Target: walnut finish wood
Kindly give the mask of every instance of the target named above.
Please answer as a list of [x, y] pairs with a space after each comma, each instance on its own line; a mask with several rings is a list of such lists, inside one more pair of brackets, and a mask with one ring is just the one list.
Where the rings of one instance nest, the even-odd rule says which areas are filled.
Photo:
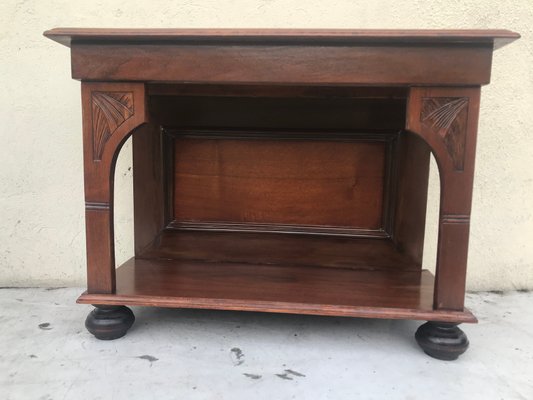
[[160, 236], [152, 248], [141, 255], [142, 258], [193, 260], [255, 264], [281, 264], [318, 266], [327, 267], [401, 271], [406, 270], [420, 270], [420, 263], [404, 253], [398, 251], [391, 240], [386, 239], [343, 237], [334, 234], [326, 236], [320, 234], [314, 235], [254, 232], [213, 232], [205, 230], [184, 230], [181, 226], [179, 230], [167, 229]]
[[357, 30], [347, 29], [129, 29], [91, 28], [56, 28], [43, 32], [45, 36], [62, 44], [69, 46], [73, 43], [94, 42], [123, 42], [127, 43], [158, 42], [168, 42], [172, 43], [209, 41], [217, 43], [228, 42], [263, 43], [267, 42], [292, 43], [337, 43], [341, 42], [358, 43], [414, 43], [492, 43], [497, 42], [504, 43], [518, 39], [520, 35], [512, 31], [500, 29], [485, 30], [465, 29], [461, 30], [419, 29], [414, 30], [376, 29], [361, 29]]
[[393, 225], [394, 229], [392, 237], [399, 251], [410, 256], [418, 265], [422, 265], [428, 186], [430, 155], [430, 148], [421, 138], [416, 135], [403, 131], [398, 138], [398, 149], [395, 166], [396, 175], [394, 179], [397, 191], [394, 202], [395, 208], [393, 216], [394, 220]]
[[272, 266], [210, 263], [169, 260], [149, 260], [131, 259], [117, 270], [117, 291], [114, 295], [84, 294], [77, 301], [86, 304], [109, 304], [144, 305], [165, 307], [218, 309], [359, 317], [401, 319], [432, 319], [444, 321], [476, 322], [475, 318], [467, 309], [461, 312], [449, 311], [434, 311], [432, 305], [433, 277], [427, 270], [397, 273], [340, 269], [326, 269], [318, 267]]
[[221, 83], [240, 83], [317, 84], [424, 84], [463, 85], [485, 84], [489, 82], [492, 49], [518, 38], [518, 34], [504, 30], [283, 30], [219, 30], [169, 29], [155, 30], [58, 28], [44, 33], [48, 37], [72, 48], [72, 69], [74, 78], [84, 80]]
[[[373, 30], [157, 30], [60, 28], [45, 32], [45, 36], [71, 47], [72, 77], [82, 80], [82, 96], [88, 275], [88, 290], [78, 302], [108, 306], [137, 305], [224, 309], [384, 318], [422, 319], [432, 321], [419, 330], [416, 338], [427, 353], [444, 359], [467, 349], [456, 323], [476, 321], [464, 305], [466, 269], [480, 86], [489, 83], [493, 49], [520, 36], [505, 30]], [[118, 150], [134, 131], [135, 258], [119, 268], [115, 278], [113, 231], [113, 172]], [[421, 269], [423, 249], [430, 151], [434, 154], [439, 170], [441, 189], [436, 277]], [[360, 176], [367, 192], [354, 195], [347, 182], [356, 184]], [[365, 134], [365, 141], [356, 142], [349, 136]], [[252, 177], [244, 184], [234, 179], [240, 176]], [[253, 195], [257, 188], [272, 196]]]
[[120, 148], [132, 131], [147, 121], [144, 85], [137, 83], [120, 84], [116, 83], [82, 83], [82, 92], [83, 138], [84, 155], [86, 230], [88, 289], [90, 293], [113, 293], [115, 289], [115, 266], [113, 220], [113, 190], [115, 164]]
[[[247, 225], [253, 225], [254, 229], [272, 227], [275, 231], [277, 224], [326, 229], [332, 227], [379, 231], [384, 229], [383, 215], [385, 191], [387, 143], [360, 139], [348, 136], [340, 141], [316, 138], [311, 135], [303, 135], [299, 138], [274, 139], [268, 136], [264, 138], [243, 133], [235, 137], [228, 131], [228, 138], [180, 137], [175, 138], [174, 199], [173, 215], [176, 222], [206, 222], [213, 226], [219, 223], [241, 223], [244, 229]], [[324, 202], [325, 197], [331, 201]]]
[[443, 44], [425, 45], [359, 45], [355, 46], [291, 45], [274, 45], [264, 44], [260, 46], [240, 45], [188, 45], [178, 44], [171, 46], [163, 44], [80, 44], [73, 45], [71, 52], [73, 78], [82, 80], [134, 81], [245, 84], [252, 83], [271, 84], [384, 85], [426, 85], [430, 84], [451, 85], [477, 85], [489, 83], [493, 47], [490, 43], [447, 45]]
[[147, 249], [152, 247], [157, 237], [166, 224], [165, 209], [161, 206], [165, 200], [165, 179], [163, 161], [163, 140], [160, 127], [154, 124], [146, 124], [139, 128], [132, 137], [133, 151], [133, 179], [134, 201], [134, 227], [135, 255], [140, 255]]
[[479, 108], [480, 88], [411, 88], [407, 110], [407, 129], [417, 134], [427, 142], [435, 156], [439, 169], [441, 185], [441, 193], [435, 291], [435, 308], [444, 309], [461, 310], [464, 305], [470, 217], [474, 170], [476, 140]]

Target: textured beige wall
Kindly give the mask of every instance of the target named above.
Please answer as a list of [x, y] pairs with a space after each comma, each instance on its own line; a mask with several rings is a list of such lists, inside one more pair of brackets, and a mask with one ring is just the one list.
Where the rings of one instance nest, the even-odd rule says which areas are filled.
[[[470, 289], [508, 289], [533, 288], [533, 159], [533, 38], [533, 0], [499, 1], [416, 0], [400, 1], [249, 0], [169, 1], [156, 0], [104, 1], [57, 0], [48, 1], [24, 0], [19, 1], [1, 0], [0, 5], [0, 229], [0, 285], [82, 285], [85, 277], [80, 96], [78, 82], [70, 79], [69, 50], [42, 37], [43, 30], [59, 26], [97, 27], [220, 27], [347, 28], [504, 28], [517, 31], [523, 35], [521, 40], [496, 52], [493, 63], [492, 84], [483, 89], [472, 221], [468, 284]], [[121, 155], [117, 171], [117, 258], [119, 262], [132, 255], [131, 149], [128, 145]], [[425, 262], [430, 269], [434, 260], [436, 203], [438, 187], [433, 176]]]

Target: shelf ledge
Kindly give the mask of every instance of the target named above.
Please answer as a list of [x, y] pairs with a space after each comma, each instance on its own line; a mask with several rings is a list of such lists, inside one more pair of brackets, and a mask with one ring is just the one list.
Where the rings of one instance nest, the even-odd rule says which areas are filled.
[[84, 304], [146, 306], [177, 308], [210, 309], [354, 317], [390, 319], [405, 319], [465, 323], [475, 323], [478, 319], [468, 310], [461, 311], [433, 310], [432, 304], [434, 277], [428, 270], [395, 272], [295, 266], [283, 266], [195, 262], [189, 261], [131, 259], [117, 270], [117, 294], [95, 294], [83, 293], [76, 302]]

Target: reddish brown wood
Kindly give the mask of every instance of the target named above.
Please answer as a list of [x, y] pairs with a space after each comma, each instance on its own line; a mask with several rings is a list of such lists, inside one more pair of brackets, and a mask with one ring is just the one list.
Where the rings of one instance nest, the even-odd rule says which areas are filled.
[[128, 84], [106, 83], [82, 83], [83, 138], [84, 156], [86, 228], [88, 291], [92, 293], [113, 293], [115, 288], [115, 269], [113, 219], [113, 188], [115, 163], [120, 148], [131, 132], [147, 120], [144, 91], [144, 85], [136, 83]]
[[160, 127], [154, 124], [146, 124], [138, 129], [132, 137], [133, 147], [133, 179], [134, 201], [134, 226], [135, 254], [139, 255], [152, 246], [158, 235], [165, 226], [165, 209], [161, 206], [165, 198], [162, 138]]
[[178, 44], [171, 46], [163, 44], [80, 44], [72, 46], [72, 78], [83, 80], [134, 81], [246, 84], [250, 83], [279, 84], [394, 85], [430, 84], [453, 85], [476, 85], [489, 83], [492, 48], [492, 43], [445, 45], [388, 45], [328, 46], [272, 45], [264, 44], [260, 46], [199, 44], [194, 46]]
[[429, 174], [430, 148], [421, 138], [408, 132], [402, 132], [398, 138], [398, 153], [396, 163], [396, 175], [395, 180], [397, 192], [395, 197], [394, 224], [393, 239], [400, 251], [407, 254], [421, 266], [422, 262], [426, 214], [428, 178]]
[[[82, 80], [82, 91], [88, 275], [88, 291], [79, 301], [101, 305], [147, 305], [373, 317], [425, 319], [441, 323], [425, 325], [418, 337], [425, 349], [448, 334], [457, 336], [459, 347], [466, 343], [453, 324], [476, 321], [463, 306], [480, 86], [489, 82], [493, 48], [520, 36], [510, 31], [272, 30], [121, 30], [54, 29], [44, 35], [71, 47], [73, 77]], [[134, 145], [136, 258], [119, 269], [116, 288], [113, 237], [113, 169], [120, 146], [134, 130]], [[436, 278], [421, 270], [427, 189], [429, 150], [436, 156], [441, 182], [441, 196]], [[366, 135], [364, 141], [353, 141], [352, 134]], [[230, 232], [245, 227], [251, 232]], [[242, 132], [255, 132], [244, 140]], [[271, 227], [281, 233], [266, 233]]]
[[[178, 136], [175, 140], [174, 199], [174, 217], [176, 222], [233, 223], [249, 224], [267, 226], [287, 225], [309, 227], [338, 227], [383, 230], [383, 203], [387, 145], [383, 142], [353, 141], [340, 141], [314, 140], [312, 136], [304, 136], [300, 139], [276, 140], [271, 138], [259, 139], [242, 132], [238, 138], [182, 138]], [[331, 200], [324, 202], [325, 197]]]
[[167, 230], [162, 233], [154, 248], [142, 255], [143, 258], [155, 258], [210, 261], [211, 262], [232, 262], [254, 264], [272, 264], [305, 265], [344, 268], [398, 270], [420, 270], [420, 265], [408, 255], [398, 251], [392, 241], [384, 239], [341, 237], [337, 235], [309, 235], [295, 234], [236, 232], [224, 232]]
[[434, 153], [439, 169], [441, 184], [441, 193], [435, 298], [435, 308], [442, 309], [462, 310], [464, 303], [469, 227], [472, 195], [480, 88], [413, 88], [410, 92], [407, 117], [407, 128], [416, 133], [426, 141]]
[[459, 311], [434, 311], [432, 305], [433, 277], [428, 271], [396, 272], [398, 273], [311, 267], [270, 266], [192, 262], [183, 262], [168, 260], [147, 260], [131, 259], [117, 270], [118, 280], [116, 295], [83, 294], [77, 302], [87, 304], [108, 304], [145, 305], [167, 307], [218, 309], [343, 316], [397, 319], [437, 319], [441, 321], [476, 322], [475, 317], [467, 310]]
[[57, 28], [44, 32], [44, 35], [60, 43], [69, 46], [73, 43], [94, 42], [131, 42], [135, 43], [150, 42], [168, 42], [173, 43], [210, 41], [215, 42], [238, 42], [255, 43], [274, 42], [285, 43], [289, 42], [296, 43], [310, 42], [315, 43], [363, 43], [367, 42], [376, 43], [449, 43], [453, 44], [462, 43], [492, 43], [496, 41], [506, 42], [518, 39], [521, 35], [508, 30], [476, 30], [472, 29], [454, 30], [427, 29], [423, 30], [365, 29], [217, 29], [138, 29], [80, 28]]
[[142, 81], [222, 83], [272, 83], [373, 84], [486, 84], [489, 80], [492, 48], [518, 38], [516, 33], [503, 30], [454, 31], [438, 30], [417, 31], [401, 30], [173, 30], [149, 30], [107, 29], [93, 30], [69, 28], [60, 28], [45, 32], [49, 38], [72, 47], [72, 64], [73, 78], [84, 80], [135, 80]]

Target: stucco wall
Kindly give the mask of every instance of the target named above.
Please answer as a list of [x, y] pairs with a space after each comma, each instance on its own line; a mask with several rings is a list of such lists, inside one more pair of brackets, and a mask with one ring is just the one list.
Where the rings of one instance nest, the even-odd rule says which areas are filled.
[[[350, 28], [507, 28], [521, 33], [523, 39], [495, 52], [493, 62], [492, 85], [483, 88], [474, 194], [469, 262], [468, 287], [473, 290], [494, 289], [533, 288], [533, 134], [529, 131], [533, 123], [533, 0], [504, 1], [492, 0], [465, 1], [449, 0], [428, 1], [424, 0], [392, 1], [254, 0], [164, 1], [160, 0], [100, 1], [61, 0], [45, 1], [27, 0], [18, 1], [2, 0], [0, 4], [0, 227], [0, 286], [83, 285], [85, 277], [81, 128], [79, 83], [70, 79], [69, 50], [41, 36], [45, 29], [61, 26], [96, 27], [219, 27]], [[122, 261], [132, 254], [131, 150], [128, 144], [121, 155], [116, 172], [117, 213], [117, 261]], [[438, 189], [433, 171], [425, 262], [430, 269], [434, 261]]]

